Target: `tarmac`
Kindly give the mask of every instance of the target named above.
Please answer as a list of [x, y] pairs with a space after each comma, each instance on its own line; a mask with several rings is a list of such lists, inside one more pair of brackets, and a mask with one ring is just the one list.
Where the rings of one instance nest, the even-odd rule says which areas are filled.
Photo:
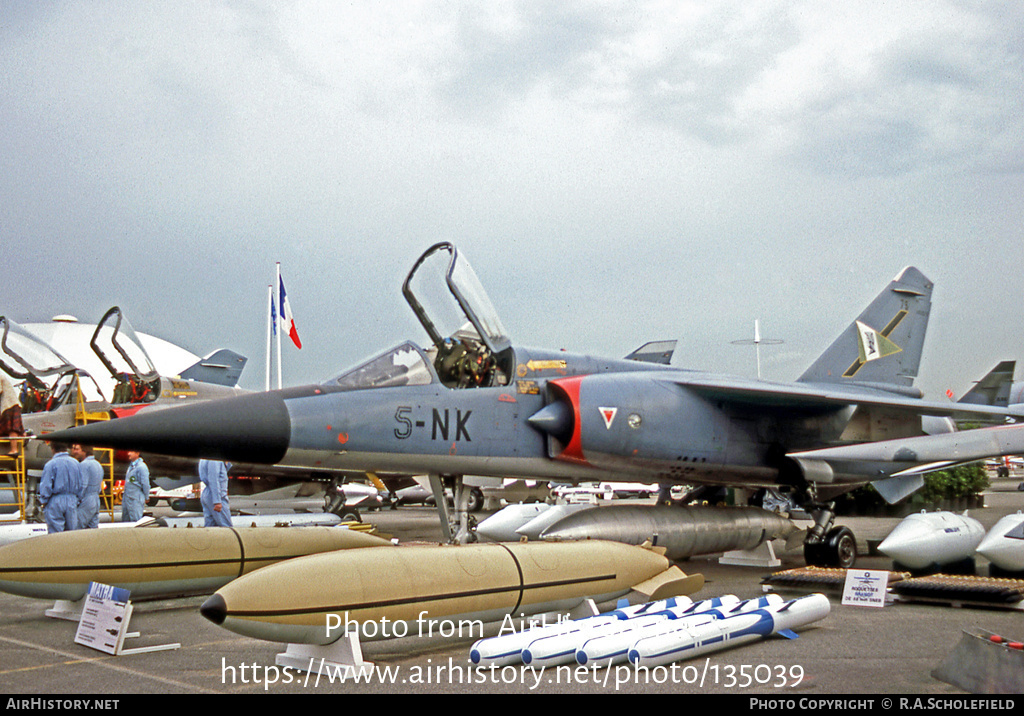
[[[328, 671], [304, 672], [278, 666], [275, 662], [284, 645], [235, 635], [208, 622], [197, 610], [206, 597], [135, 602], [129, 630], [140, 634], [126, 642], [126, 648], [157, 647], [177, 643], [178, 648], [112, 656], [74, 642], [77, 623], [44, 616], [51, 603], [0, 593], [0, 692], [22, 695], [242, 694], [538, 693], [581, 694], [608, 693], [673, 693], [757, 695], [773, 699], [819, 699], [838, 694], [890, 695], [923, 694], [962, 698], [965, 692], [932, 676], [932, 671], [951, 653], [965, 631], [980, 629], [1024, 641], [1024, 612], [1001, 606], [979, 606], [950, 601], [889, 603], [882, 607], [843, 606], [837, 592], [830, 593], [831, 611], [827, 618], [800, 630], [798, 640], [775, 637], [646, 672], [627, 667], [532, 670], [526, 666], [479, 670], [468, 661], [469, 647], [477, 635], [409, 636], [403, 639], [362, 643], [363, 657], [377, 667], [367, 682], [341, 681]], [[678, 563], [686, 574], [703, 573], [707, 584], [693, 599], [732, 594], [744, 599], [764, 595], [763, 580], [773, 572], [804, 567], [802, 550], [781, 554], [781, 568], [726, 566], [716, 556], [695, 558]], [[440, 526], [433, 508], [404, 507], [365, 515], [363, 520], [404, 542], [440, 542]], [[858, 570], [889, 570], [893, 564], [882, 555], [866, 555], [869, 540], [880, 540], [900, 521], [895, 517], [839, 517], [836, 522], [851, 527], [858, 539]], [[1021, 476], [996, 481], [985, 497], [986, 507], [968, 512], [988, 529], [1003, 516], [1024, 509], [1024, 492], [1017, 491]], [[987, 575], [987, 561], [978, 557], [977, 574]], [[781, 593], [787, 597], [820, 589]]]

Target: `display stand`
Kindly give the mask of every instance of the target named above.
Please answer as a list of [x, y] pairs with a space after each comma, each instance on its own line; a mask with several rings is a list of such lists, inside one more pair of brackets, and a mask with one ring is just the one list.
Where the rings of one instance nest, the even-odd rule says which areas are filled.
[[781, 567], [781, 561], [776, 555], [771, 541], [765, 541], [757, 547], [747, 550], [735, 550], [724, 553], [718, 560], [720, 564], [739, 566], [749, 566], [767, 568]]
[[289, 643], [285, 652], [276, 655], [275, 664], [337, 680], [343, 681], [358, 674], [362, 678], [368, 678], [373, 672], [373, 663], [363, 660], [361, 648], [357, 633], [347, 633], [337, 641], [328, 645], [316, 645]]
[[79, 622], [82, 614], [85, 598], [76, 601], [64, 600], [56, 600], [53, 607], [44, 611], [45, 616], [52, 618], [70, 621]]
[[92, 582], [89, 588], [89, 592], [82, 603], [79, 625], [74, 642], [112, 655], [125, 655], [181, 648], [179, 643], [124, 649], [125, 638], [138, 638], [140, 632], [128, 632], [128, 626], [133, 610], [133, 606], [129, 599], [130, 594], [128, 590]]

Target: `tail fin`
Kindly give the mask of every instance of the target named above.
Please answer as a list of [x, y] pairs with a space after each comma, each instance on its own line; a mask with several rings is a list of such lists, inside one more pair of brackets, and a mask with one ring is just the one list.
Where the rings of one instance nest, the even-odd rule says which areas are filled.
[[849, 381], [896, 386], [911, 386], [918, 372], [931, 305], [932, 282], [914, 267], [907, 267], [894, 279], [798, 380], [802, 382], [826, 382], [839, 383]]
[[210, 354], [180, 373], [180, 378], [231, 387], [235, 387], [247, 362], [247, 358], [228, 349], [221, 349]]
[[968, 404], [975, 404], [1002, 407], [1007, 407], [1010, 402], [1010, 397], [1013, 386], [1013, 377], [1015, 370], [1015, 361], [1003, 361], [973, 386], [958, 402]]

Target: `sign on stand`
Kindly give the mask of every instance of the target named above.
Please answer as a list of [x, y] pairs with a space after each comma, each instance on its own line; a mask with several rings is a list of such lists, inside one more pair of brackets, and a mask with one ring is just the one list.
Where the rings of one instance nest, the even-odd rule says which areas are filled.
[[139, 636], [139, 632], [129, 633], [128, 627], [133, 608], [129, 598], [130, 592], [124, 589], [98, 583], [92, 582], [83, 607], [75, 642], [112, 655], [131, 654], [180, 648], [180, 643], [125, 649], [123, 645], [126, 638]]
[[886, 602], [889, 571], [861, 570], [849, 569], [846, 573], [846, 577], [841, 604], [845, 605], [874, 607], [884, 607]]

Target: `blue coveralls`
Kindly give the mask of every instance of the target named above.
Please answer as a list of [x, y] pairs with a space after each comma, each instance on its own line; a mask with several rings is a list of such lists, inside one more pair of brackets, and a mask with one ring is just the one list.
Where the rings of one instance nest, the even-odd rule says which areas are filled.
[[124, 493], [122, 500], [122, 507], [121, 522], [134, 522], [142, 519], [145, 504], [149, 496], [150, 489], [149, 472], [148, 468], [141, 457], [133, 461], [129, 466], [126, 472]]
[[45, 464], [37, 495], [44, 506], [44, 514], [49, 533], [54, 533], [77, 529], [77, 509], [83, 493], [83, 482], [78, 462], [65, 451], [57, 453]]
[[[228, 527], [232, 526], [228, 496], [228, 464], [223, 462], [203, 459], [199, 463], [199, 476], [204, 487], [201, 494], [201, 502], [203, 509], [206, 527]], [[213, 506], [217, 503], [221, 503], [221, 512], [215, 511]]]
[[83, 483], [83, 496], [78, 508], [78, 529], [87, 529], [98, 528], [98, 514], [100, 507], [100, 493], [103, 481], [103, 469], [94, 456], [90, 455], [79, 464]]

